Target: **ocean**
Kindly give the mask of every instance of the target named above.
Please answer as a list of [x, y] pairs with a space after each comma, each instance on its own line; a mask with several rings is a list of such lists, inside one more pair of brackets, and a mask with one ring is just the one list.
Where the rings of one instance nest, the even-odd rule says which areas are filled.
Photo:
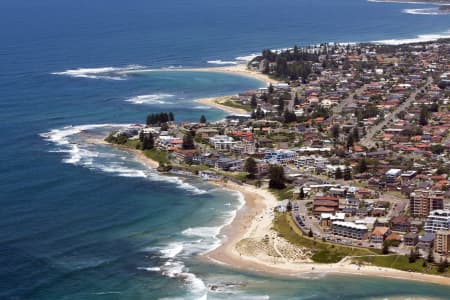
[[[149, 112], [173, 111], [177, 121], [196, 120], [203, 114], [210, 120], [221, 120], [225, 113], [192, 101], [197, 98], [226, 95], [263, 86], [262, 82], [237, 76], [199, 72], [176, 72], [176, 68], [211, 66], [237, 62], [265, 48], [275, 49], [324, 42], [386, 41], [392, 43], [450, 36], [450, 16], [427, 13], [434, 5], [379, 3], [362, 0], [245, 0], [214, 1], [200, 0], [136, 0], [132, 1], [2, 0], [0, 6], [0, 122], [3, 135], [0, 154], [0, 299], [361, 299], [386, 299], [416, 296], [437, 299], [448, 299], [450, 288], [430, 284], [379, 278], [328, 275], [285, 278], [239, 271], [198, 260], [198, 255], [218, 246], [221, 238], [220, 229], [231, 220], [243, 203], [239, 195], [224, 191], [189, 177], [159, 175], [137, 161], [128, 153], [105, 146], [95, 146], [88, 141], [121, 125], [143, 122]], [[162, 72], [161, 67], [174, 69]]]

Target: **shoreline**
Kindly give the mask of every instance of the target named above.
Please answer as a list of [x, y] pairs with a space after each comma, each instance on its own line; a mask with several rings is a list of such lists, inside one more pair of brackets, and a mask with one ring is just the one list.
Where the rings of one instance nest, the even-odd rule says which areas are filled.
[[245, 184], [241, 186], [234, 183], [212, 183], [220, 187], [240, 192], [244, 196], [245, 204], [237, 213], [233, 221], [222, 229], [221, 233], [226, 236], [219, 247], [203, 255], [203, 258], [213, 263], [219, 264], [234, 269], [266, 273], [272, 275], [292, 277], [303, 277], [311, 275], [321, 275], [326, 274], [392, 278], [402, 280], [407, 280], [444, 285], [450, 285], [450, 278], [441, 276], [424, 274], [368, 265], [358, 265], [350, 263], [351, 257], [344, 258], [341, 262], [330, 264], [323, 264], [311, 262], [308, 258], [302, 261], [292, 261], [284, 257], [278, 258], [261, 255], [253, 256], [238, 248], [241, 241], [247, 239], [261, 239], [271, 231], [273, 215], [269, 212], [278, 202], [268, 190], [256, 188]]
[[220, 73], [240, 76], [252, 78], [260, 81], [265, 83], [266, 85], [279, 83], [280, 81], [273, 79], [266, 75], [256, 71], [250, 70], [247, 68], [247, 64], [243, 63], [243, 64], [232, 65], [228, 66], [215, 67], [193, 68], [180, 68], [174, 69], [166, 68], [160, 69], [163, 71], [186, 72], [197, 72], [216, 73]]
[[194, 100], [194, 102], [206, 105], [207, 106], [222, 110], [230, 114], [248, 115], [250, 113], [249, 112], [243, 109], [224, 105], [220, 103], [217, 102], [221, 100], [225, 100], [231, 97], [232, 96], [219, 96], [221, 97], [217, 97], [203, 98]]
[[[260, 188], [245, 184], [240, 185], [233, 182], [224, 182], [208, 181], [208, 183], [223, 189], [239, 192], [244, 197], [244, 205], [236, 211], [236, 215], [232, 221], [221, 229], [220, 233], [223, 237], [219, 247], [200, 256], [200, 259], [232, 269], [254, 272], [261, 272], [269, 275], [294, 278], [303, 278], [313, 275], [325, 275], [323, 274], [375, 277], [381, 277], [450, 286], [450, 278], [441, 276], [410, 272], [370, 265], [359, 265], [351, 263], [351, 257], [347, 257], [338, 263], [328, 264], [314, 263], [308, 258], [297, 260], [284, 257], [275, 245], [277, 240], [279, 245], [284, 239], [273, 235], [272, 225], [274, 216], [273, 209], [278, 202], [274, 195], [266, 189]], [[270, 256], [265, 253], [251, 254], [241, 244], [245, 245], [247, 241], [263, 240], [268, 234], [274, 241], [274, 247], [281, 257]], [[146, 156], [142, 151], [108, 143], [101, 139], [89, 139], [88, 143], [108, 145], [130, 152], [139, 161], [149, 167], [156, 170], [159, 164]]]

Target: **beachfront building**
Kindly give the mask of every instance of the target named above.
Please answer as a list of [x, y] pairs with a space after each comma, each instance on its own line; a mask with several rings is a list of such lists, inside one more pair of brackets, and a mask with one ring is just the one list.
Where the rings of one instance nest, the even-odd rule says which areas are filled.
[[450, 253], [450, 230], [440, 230], [435, 233], [434, 247], [434, 251], [439, 254], [444, 256], [448, 256]]
[[321, 227], [325, 229], [329, 229], [333, 227], [332, 226], [333, 222], [338, 221], [344, 221], [345, 219], [345, 213], [337, 213], [333, 214], [327, 213], [324, 213], [320, 214], [320, 223]]
[[367, 226], [351, 222], [335, 221], [332, 225], [332, 230], [334, 235], [337, 235], [354, 239], [362, 240], [367, 238], [368, 234], [368, 230]]
[[273, 150], [269, 150], [265, 152], [265, 154], [264, 159], [270, 163], [280, 164], [284, 165], [291, 162], [295, 159], [296, 155], [296, 152], [289, 150], [279, 150], [271, 151]]
[[331, 196], [319, 196], [314, 198], [313, 205], [313, 214], [315, 215], [319, 215], [323, 213], [328, 213], [333, 214], [337, 212], [339, 208], [339, 198]]
[[219, 151], [230, 151], [232, 148], [236, 143], [232, 137], [224, 135], [217, 135], [210, 138], [209, 137], [209, 142], [211, 146], [215, 149]]
[[450, 210], [446, 209], [447, 210], [435, 210], [431, 212], [426, 221], [425, 224], [424, 230], [427, 232], [436, 232], [440, 230], [449, 230], [450, 228]]
[[410, 213], [412, 217], [425, 218], [429, 215], [431, 211], [435, 210], [439, 210], [444, 208], [444, 191], [428, 190], [416, 190], [410, 194]]
[[389, 228], [390, 227], [375, 227], [375, 228], [372, 233], [370, 238], [372, 243], [383, 243], [384, 241], [391, 232]]

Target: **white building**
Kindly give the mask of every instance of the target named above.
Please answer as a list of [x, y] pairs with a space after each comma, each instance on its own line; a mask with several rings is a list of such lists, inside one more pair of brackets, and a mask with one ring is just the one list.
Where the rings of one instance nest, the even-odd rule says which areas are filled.
[[356, 224], [352, 222], [335, 221], [332, 226], [333, 234], [359, 240], [366, 239], [368, 234], [368, 230], [367, 226], [359, 224]]
[[446, 209], [442, 209], [444, 210], [437, 210], [431, 211], [430, 215], [428, 216], [426, 221], [425, 224], [425, 232], [431, 232], [435, 233], [439, 230], [449, 230], [450, 228], [450, 210]]
[[224, 135], [217, 135], [215, 136], [210, 138], [209, 141], [210, 145], [214, 147], [216, 150], [221, 151], [228, 151], [232, 149], [232, 148], [236, 143], [232, 137]]

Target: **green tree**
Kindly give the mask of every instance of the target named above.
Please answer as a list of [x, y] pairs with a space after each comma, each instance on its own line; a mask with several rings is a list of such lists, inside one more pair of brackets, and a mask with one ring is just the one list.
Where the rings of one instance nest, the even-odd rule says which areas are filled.
[[359, 142], [360, 139], [359, 134], [359, 129], [356, 127], [354, 127], [353, 132], [353, 139], [355, 142]]
[[154, 147], [154, 139], [152, 134], [150, 133], [145, 135], [144, 136], [142, 143], [142, 150], [146, 150], [153, 149]]
[[438, 267], [437, 271], [441, 273], [444, 273], [448, 267], [448, 263], [447, 259], [442, 259], [441, 257], [441, 260], [439, 264], [438, 263]]
[[343, 178], [347, 181], [347, 180], [351, 180], [352, 178], [352, 172], [351, 170], [347, 165], [344, 170]]
[[257, 100], [256, 95], [252, 95], [250, 103], [252, 109], [255, 109], [257, 106]]
[[348, 149], [354, 146], [354, 142], [353, 135], [351, 134], [349, 134], [347, 138], [347, 143], [346, 145], [347, 149]]
[[300, 199], [304, 199], [305, 198], [305, 194], [303, 186], [302, 188], [301, 186], [299, 195]]
[[416, 251], [413, 249], [411, 249], [408, 259], [409, 263], [412, 263], [416, 262], [417, 258], [418, 260], [418, 255]]
[[182, 148], [185, 149], [195, 149], [194, 139], [192, 133], [190, 132], [188, 133], [186, 133], [183, 138]]
[[423, 105], [420, 112], [419, 120], [419, 124], [422, 126], [426, 126], [428, 123], [428, 115], [429, 117], [428, 108], [424, 105]]
[[276, 165], [272, 165], [269, 169], [269, 188], [278, 189], [283, 189], [287, 186], [285, 186], [285, 181], [284, 168], [281, 166]]
[[434, 257], [432, 248], [430, 248], [428, 254], [427, 258], [427, 262], [432, 263], [434, 263]]
[[244, 166], [244, 170], [248, 173], [247, 177], [251, 179], [257, 178], [256, 177], [256, 175], [258, 171], [256, 160], [251, 157], [249, 157], [246, 161]]
[[338, 124], [334, 124], [332, 128], [332, 135], [334, 142], [337, 142], [339, 137], [340, 132], [340, 128]]
[[274, 89], [272, 84], [270, 82], [268, 89], [268, 93], [271, 94], [274, 92]]
[[300, 101], [298, 95], [298, 93], [295, 93], [294, 102], [294, 104], [295, 106], [300, 105]]
[[173, 122], [174, 120], [175, 122], [175, 118], [173, 113], [171, 112], [169, 112], [169, 121]]
[[389, 245], [385, 240], [383, 243], [382, 254], [384, 255], [389, 254]]
[[367, 170], [368, 169], [366, 160], [365, 158], [361, 158], [360, 162], [359, 160], [358, 168], [358, 172], [361, 173], [365, 173]]
[[207, 121], [205, 116], [203, 115], [201, 115], [199, 123], [200, 121], [201, 124], [205, 124]]
[[311, 228], [308, 233], [308, 237], [313, 237], [313, 232]]
[[343, 177], [342, 171], [340, 167], [339, 166], [336, 170], [335, 175], [335, 179], [342, 179]]

